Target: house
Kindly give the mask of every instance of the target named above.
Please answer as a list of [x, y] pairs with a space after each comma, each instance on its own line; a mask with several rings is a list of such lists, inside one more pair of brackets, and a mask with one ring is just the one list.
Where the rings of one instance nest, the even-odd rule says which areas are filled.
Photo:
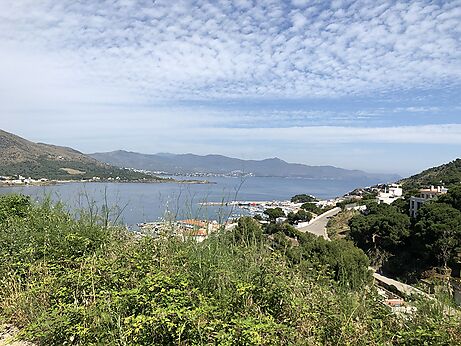
[[439, 186], [435, 187], [431, 186], [427, 189], [423, 189], [419, 190], [419, 196], [410, 196], [410, 215], [413, 219], [417, 216], [418, 209], [426, 202], [430, 200], [448, 192], [448, 189], [444, 188], [443, 186]]
[[393, 184], [388, 187], [384, 187], [384, 191], [379, 191], [378, 193], [377, 200], [378, 204], [384, 203], [387, 204], [391, 204], [396, 200], [402, 198], [403, 194], [403, 191], [401, 186], [396, 184]]
[[217, 221], [205, 221], [194, 219], [188, 219], [184, 220], [177, 221], [178, 228], [182, 231], [183, 236], [190, 237], [198, 242], [200, 242], [207, 238], [209, 234], [218, 231], [220, 226]]
[[197, 242], [201, 242], [205, 240], [208, 236], [207, 232], [203, 229], [201, 229], [193, 231], [188, 235]]

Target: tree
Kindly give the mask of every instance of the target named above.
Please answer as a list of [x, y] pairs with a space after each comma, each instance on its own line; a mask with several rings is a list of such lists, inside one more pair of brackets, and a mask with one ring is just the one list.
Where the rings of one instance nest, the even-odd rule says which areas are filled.
[[446, 268], [448, 264], [457, 254], [460, 250], [461, 244], [461, 211], [460, 211], [445, 203], [425, 203], [418, 212], [417, 222], [415, 226], [415, 238], [428, 250], [427, 257], [437, 257], [438, 263], [442, 265]]
[[460, 211], [461, 211], [461, 185], [457, 185], [457, 186], [450, 188], [447, 194], [440, 196], [439, 199], [440, 202], [448, 204]]
[[383, 254], [393, 255], [397, 253], [410, 234], [410, 220], [409, 216], [401, 213], [395, 207], [385, 204], [381, 204], [370, 207], [368, 215], [359, 215], [352, 218], [349, 223], [350, 229], [350, 237], [358, 246], [365, 251], [371, 250], [375, 256], [381, 258]]
[[352, 242], [342, 239], [337, 239], [329, 242], [321, 237], [310, 237], [300, 238], [302, 259], [308, 266], [315, 264], [327, 265], [332, 272], [334, 278], [340, 285], [349, 287], [353, 289], [361, 288], [364, 284], [368, 283], [371, 277], [370, 273], [368, 269], [370, 263], [367, 257], [363, 251], [355, 246]]
[[316, 214], [320, 214], [322, 213], [322, 209], [318, 207], [315, 203], [308, 202], [301, 205], [301, 208], [305, 210]]
[[295, 213], [291, 212], [287, 215], [288, 222], [291, 224], [295, 224], [299, 222], [303, 222], [310, 221], [312, 217], [312, 214], [308, 212], [303, 209], [300, 209], [299, 211]]
[[271, 221], [275, 221], [277, 218], [281, 217], [285, 217], [285, 213], [281, 208], [277, 207], [275, 208], [270, 208], [265, 210], [264, 213], [265, 214], [268, 216]]
[[295, 203], [299, 203], [314, 202], [318, 200], [314, 197], [310, 195], [304, 194], [300, 194], [296, 195], [291, 198], [291, 202]]
[[394, 207], [397, 208], [400, 213], [408, 215], [409, 213], [410, 206], [410, 202], [409, 199], [400, 198], [396, 200], [392, 203], [393, 208]]
[[354, 204], [358, 201], [354, 199], [346, 199], [346, 200], [336, 203], [336, 207], [340, 207], [343, 210], [345, 210], [346, 206], [352, 204]]
[[233, 238], [234, 242], [249, 245], [259, 241], [262, 239], [263, 235], [262, 229], [260, 223], [251, 217], [247, 216], [239, 218], [237, 226], [234, 229], [232, 233]]

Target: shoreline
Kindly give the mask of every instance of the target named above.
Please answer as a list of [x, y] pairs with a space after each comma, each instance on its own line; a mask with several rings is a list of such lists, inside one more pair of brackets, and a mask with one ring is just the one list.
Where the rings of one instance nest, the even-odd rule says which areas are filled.
[[216, 182], [205, 180], [187, 180], [165, 179], [141, 180], [109, 180], [106, 179], [102, 180], [57, 180], [37, 181], [24, 183], [20, 183], [6, 182], [0, 181], [0, 188], [23, 187], [32, 187], [61, 185], [65, 184], [74, 183], [114, 183], [118, 184], [123, 183], [148, 184], [170, 183], [179, 184], [216, 184]]

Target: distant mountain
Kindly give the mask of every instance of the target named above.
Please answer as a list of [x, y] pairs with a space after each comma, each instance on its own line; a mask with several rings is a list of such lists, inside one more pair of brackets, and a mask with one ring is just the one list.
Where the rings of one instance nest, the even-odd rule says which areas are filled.
[[133, 172], [101, 162], [74, 149], [47, 144], [32, 142], [13, 134], [0, 130], [0, 175], [5, 176], [21, 175], [26, 177], [56, 179], [86, 179], [95, 176], [106, 179], [110, 177], [114, 178], [119, 177], [124, 180], [128, 180], [146, 178], [153, 178], [145, 174]]
[[400, 179], [399, 175], [383, 174], [372, 174], [357, 170], [348, 170], [330, 166], [310, 166], [302, 164], [288, 163], [278, 158], [273, 158], [261, 160], [245, 160], [227, 157], [220, 155], [210, 155], [202, 156], [191, 154], [143, 154], [121, 150], [110, 152], [89, 154], [94, 158], [107, 163], [117, 166], [148, 170], [151, 171], [162, 171], [174, 174], [209, 173], [218, 174], [230, 174], [237, 171], [245, 173], [251, 173], [256, 176], [265, 177], [273, 176], [280, 177], [297, 177], [317, 179], [344, 179], [365, 178], [375, 180], [378, 182], [390, 182]]
[[435, 185], [443, 185], [448, 186], [461, 183], [461, 160], [459, 158], [453, 161], [436, 167], [430, 168], [408, 178], [406, 178], [401, 181], [407, 188], [418, 188], [422, 186]]

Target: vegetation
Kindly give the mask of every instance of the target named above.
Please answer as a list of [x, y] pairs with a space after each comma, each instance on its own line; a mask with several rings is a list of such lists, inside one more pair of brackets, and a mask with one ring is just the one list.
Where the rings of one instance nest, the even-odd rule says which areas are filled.
[[301, 205], [301, 209], [318, 215], [322, 213], [322, 208], [318, 207], [315, 203], [307, 202]]
[[404, 188], [408, 190], [422, 186], [435, 185], [444, 185], [450, 188], [454, 185], [461, 183], [461, 159], [457, 159], [449, 163], [436, 167], [431, 168], [403, 180], [402, 181]]
[[414, 241], [424, 247], [423, 254], [427, 263], [432, 259], [436, 258], [439, 266], [447, 267], [448, 263], [456, 257], [461, 250], [461, 211], [460, 211], [445, 203], [427, 203], [422, 206], [418, 212], [418, 217], [414, 229]]
[[427, 202], [419, 209], [417, 219], [409, 220], [408, 201], [402, 200], [396, 201], [392, 205], [380, 204], [369, 204], [366, 215], [361, 214], [354, 217], [349, 221], [350, 230], [349, 235], [356, 245], [366, 252], [375, 266], [380, 267], [389, 274], [399, 277], [406, 280], [414, 281], [420, 277], [421, 273], [434, 267], [449, 267], [459, 272], [459, 255], [461, 251], [461, 232], [460, 187], [455, 187], [446, 194], [438, 199]]
[[0, 197], [0, 270], [0, 322], [13, 324], [21, 329], [19, 337], [43, 345], [341, 345], [420, 345], [424, 344], [457, 345], [461, 343], [458, 315], [447, 316], [436, 302], [419, 302], [417, 313], [403, 316], [391, 314], [369, 284], [368, 262], [363, 252], [344, 240], [330, 242], [300, 233], [290, 225], [271, 225], [263, 230], [257, 221], [247, 217], [241, 219], [234, 231], [218, 232], [201, 243], [181, 240], [167, 233], [158, 238], [136, 235], [107, 222], [106, 215], [98, 217], [81, 212], [74, 219], [61, 204], [54, 205], [47, 201], [37, 205], [22, 196]]
[[332, 206], [326, 206], [320, 207], [315, 204], [316, 203], [307, 202], [302, 205], [301, 204], [301, 209], [302, 209], [309, 212], [314, 214], [319, 215], [333, 208]]
[[[7, 164], [3, 164], [0, 168], [0, 175], [8, 176], [19, 175], [36, 179], [44, 178], [56, 180], [89, 179], [93, 177], [99, 177], [102, 179], [114, 178], [118, 177], [122, 180], [126, 180], [159, 179], [143, 173], [136, 172], [129, 170], [107, 165], [84, 162], [76, 161], [57, 161], [41, 157], [34, 162], [20, 162]], [[69, 174], [64, 168], [82, 172], [82, 174]]]
[[303, 209], [301, 209], [296, 212], [297, 213], [292, 212], [288, 213], [287, 218], [288, 223], [292, 224], [296, 224], [299, 222], [306, 222], [311, 220], [312, 218], [312, 214]]
[[350, 231], [349, 222], [354, 216], [358, 215], [358, 211], [353, 209], [351, 210], [345, 210], [340, 212], [336, 215], [330, 218], [327, 224], [327, 230], [328, 236], [332, 239], [343, 236]]
[[274, 221], [278, 218], [280, 217], [284, 217], [286, 216], [284, 211], [279, 207], [275, 207], [277, 208], [269, 208], [264, 211], [264, 214], [270, 219], [268, 220]]
[[152, 176], [104, 164], [88, 156], [70, 148], [51, 145], [40, 143], [34, 143], [13, 134], [0, 130], [0, 170], [0, 176], [15, 176], [20, 175], [37, 179], [44, 178], [56, 180], [79, 179], [88, 179], [96, 176], [102, 179], [114, 178], [118, 177], [122, 180], [156, 179]]
[[344, 211], [348, 205], [353, 205], [357, 203], [358, 203], [356, 199], [346, 199], [344, 200], [336, 203], [336, 207], [338, 207], [342, 210]]
[[410, 219], [408, 215], [401, 214], [395, 207], [385, 204], [376, 204], [368, 207], [366, 216], [361, 214], [356, 216], [350, 220], [350, 236], [359, 247], [370, 254], [373, 259], [380, 259], [384, 256], [398, 252], [409, 235]]
[[448, 194], [440, 196], [439, 199], [440, 202], [445, 203], [460, 211], [461, 211], [461, 184], [460, 186], [459, 184], [454, 186], [450, 189]]
[[316, 198], [310, 195], [304, 194], [299, 194], [297, 195], [296, 195], [291, 198], [291, 202], [296, 203], [301, 203], [316, 202], [317, 200]]

